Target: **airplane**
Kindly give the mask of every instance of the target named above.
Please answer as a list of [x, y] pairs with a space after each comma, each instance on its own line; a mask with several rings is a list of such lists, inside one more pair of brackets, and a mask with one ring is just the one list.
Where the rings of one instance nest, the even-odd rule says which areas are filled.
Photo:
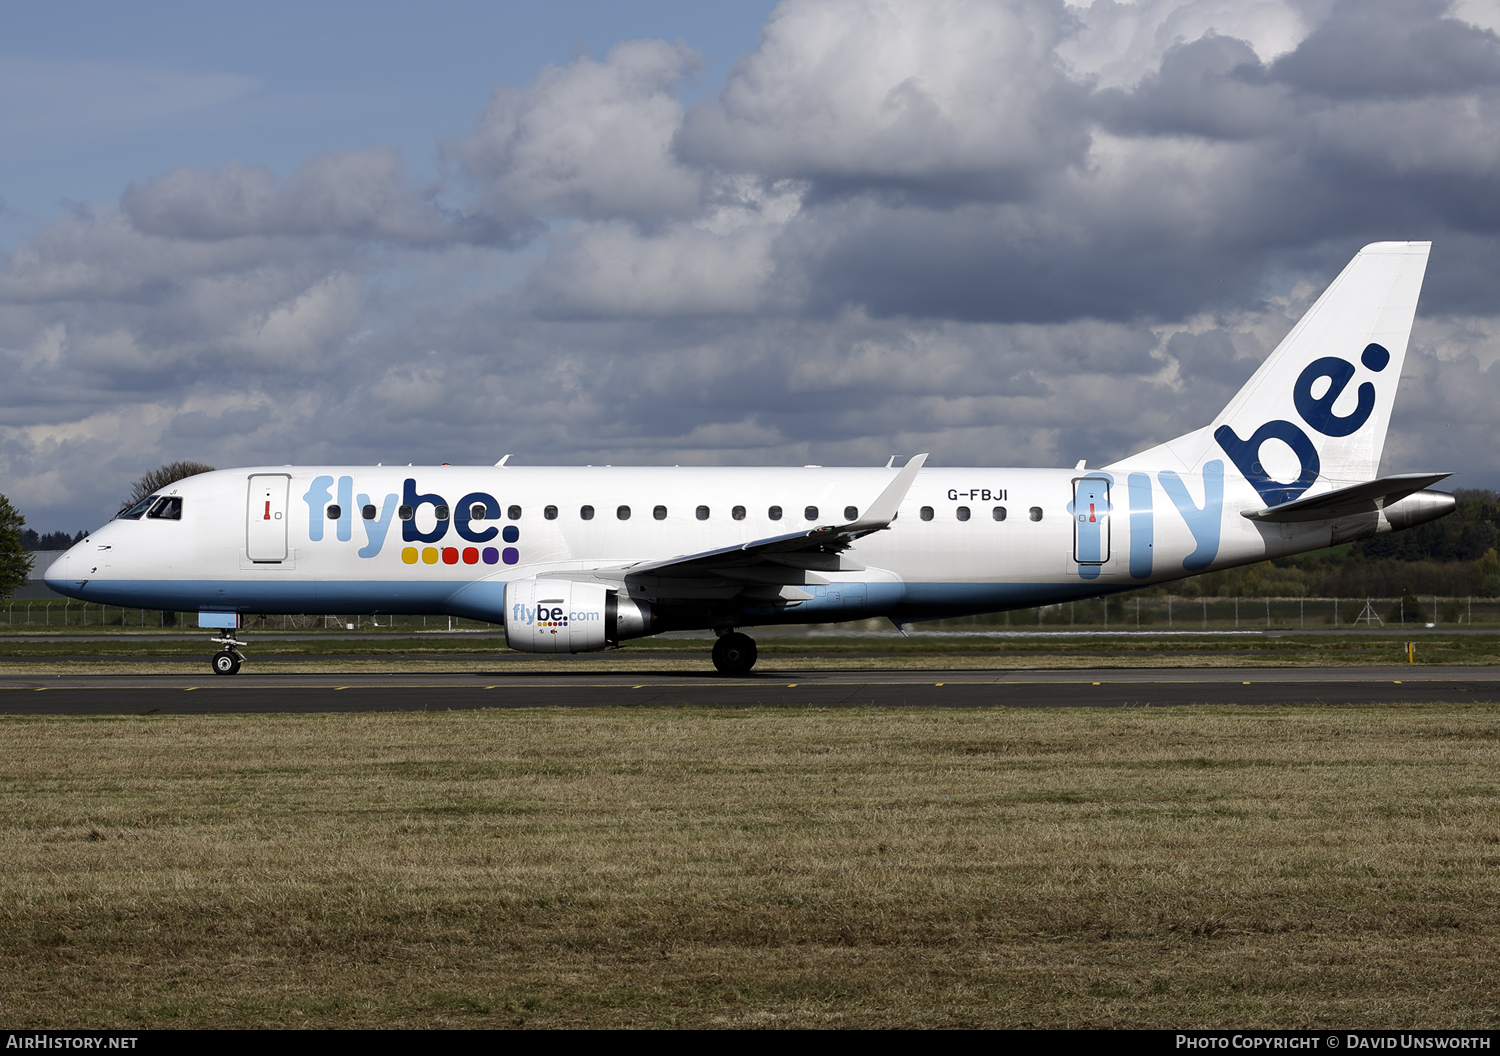
[[1454, 496], [1429, 489], [1450, 473], [1377, 474], [1428, 256], [1429, 242], [1382, 242], [1360, 251], [1221, 412], [1206, 426], [1101, 468], [927, 468], [925, 454], [886, 468], [512, 467], [258, 466], [186, 477], [143, 500], [68, 550], [44, 575], [52, 590], [88, 602], [198, 613], [199, 626], [217, 630], [214, 672], [235, 675], [245, 658], [238, 631], [246, 614], [445, 614], [503, 625], [507, 646], [531, 653], [579, 653], [670, 630], [714, 630], [713, 664], [726, 675], [745, 675], [757, 661], [756, 643], [742, 627], [889, 618], [899, 630], [909, 622], [1048, 605], [1126, 591], [1411, 527], [1453, 512]]

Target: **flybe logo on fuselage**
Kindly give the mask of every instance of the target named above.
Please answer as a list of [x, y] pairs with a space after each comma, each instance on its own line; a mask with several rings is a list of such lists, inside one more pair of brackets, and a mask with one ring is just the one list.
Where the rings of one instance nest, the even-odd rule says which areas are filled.
[[[303, 498], [309, 510], [308, 534], [311, 542], [324, 542], [327, 522], [332, 522], [336, 541], [351, 542], [356, 510], [367, 541], [356, 553], [361, 558], [374, 558], [381, 553], [394, 520], [400, 519], [403, 542], [432, 544], [443, 541], [451, 529], [464, 542], [481, 545], [497, 539], [510, 544], [520, 540], [517, 524], [480, 526], [486, 521], [501, 518], [499, 502], [489, 493], [473, 492], [464, 495], [453, 508], [441, 494], [419, 492], [414, 477], [404, 480], [402, 495], [386, 494], [377, 507], [368, 494], [354, 492], [354, 477], [322, 475], [314, 478]], [[405, 564], [517, 564], [520, 552], [513, 546], [408, 546], [400, 552]], [[434, 527], [427, 532], [419, 529], [417, 514], [424, 506], [432, 509]]]
[[[1270, 507], [1295, 500], [1315, 482], [1321, 470], [1320, 458], [1312, 440], [1298, 424], [1280, 419], [1265, 423], [1247, 439], [1241, 439], [1229, 425], [1219, 427], [1213, 437]], [[1328, 437], [1348, 437], [1364, 425], [1374, 411], [1376, 387], [1367, 380], [1356, 389], [1357, 405], [1348, 415], [1335, 415], [1332, 408], [1356, 373], [1356, 366], [1344, 359], [1330, 356], [1318, 358], [1304, 369], [1293, 387], [1293, 403], [1302, 420], [1316, 431]], [[1282, 440], [1297, 455], [1301, 471], [1291, 483], [1273, 480], [1260, 461], [1260, 448], [1270, 439]], [[1390, 362], [1390, 352], [1379, 344], [1369, 343], [1360, 355], [1360, 362], [1371, 371], [1379, 374]], [[1329, 383], [1318, 396], [1312, 393], [1325, 378]]]

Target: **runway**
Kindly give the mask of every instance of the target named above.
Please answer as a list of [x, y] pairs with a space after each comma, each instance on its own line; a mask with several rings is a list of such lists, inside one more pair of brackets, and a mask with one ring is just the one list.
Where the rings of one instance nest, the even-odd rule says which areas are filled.
[[457, 674], [257, 674], [251, 668], [234, 677], [186, 674], [0, 675], [0, 714], [26, 715], [290, 713], [459, 710], [488, 708], [713, 706], [720, 707], [1136, 707], [1184, 705], [1367, 704], [1500, 701], [1500, 667], [1394, 667], [1189, 669], [1183, 668], [1005, 671], [835, 671], [781, 672], [742, 678], [665, 671], [600, 674], [509, 669]]

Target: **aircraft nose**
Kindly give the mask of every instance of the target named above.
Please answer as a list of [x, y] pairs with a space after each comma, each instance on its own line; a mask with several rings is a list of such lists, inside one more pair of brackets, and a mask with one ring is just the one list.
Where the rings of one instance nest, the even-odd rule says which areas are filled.
[[68, 579], [68, 568], [72, 553], [71, 548], [53, 561], [50, 567], [46, 569], [42, 579], [51, 589], [56, 589]]

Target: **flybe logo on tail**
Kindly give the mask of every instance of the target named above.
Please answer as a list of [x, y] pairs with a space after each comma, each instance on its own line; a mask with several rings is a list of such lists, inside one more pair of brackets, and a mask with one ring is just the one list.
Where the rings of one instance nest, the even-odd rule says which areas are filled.
[[[1316, 447], [1305, 431], [1295, 423], [1279, 419], [1265, 423], [1247, 439], [1240, 438], [1229, 424], [1219, 427], [1213, 437], [1269, 507], [1295, 500], [1315, 482], [1322, 468]], [[1329, 356], [1317, 359], [1304, 369], [1293, 387], [1293, 404], [1304, 423], [1329, 438], [1352, 435], [1369, 419], [1375, 408], [1376, 389], [1369, 380], [1358, 385], [1356, 407], [1347, 415], [1335, 415], [1333, 407], [1357, 372], [1355, 365], [1341, 358]], [[1273, 480], [1260, 461], [1261, 446], [1271, 438], [1285, 442], [1299, 460], [1300, 471], [1295, 479], [1289, 482]], [[1372, 372], [1379, 373], [1390, 363], [1390, 352], [1379, 344], [1369, 343], [1360, 356], [1361, 363]]]

